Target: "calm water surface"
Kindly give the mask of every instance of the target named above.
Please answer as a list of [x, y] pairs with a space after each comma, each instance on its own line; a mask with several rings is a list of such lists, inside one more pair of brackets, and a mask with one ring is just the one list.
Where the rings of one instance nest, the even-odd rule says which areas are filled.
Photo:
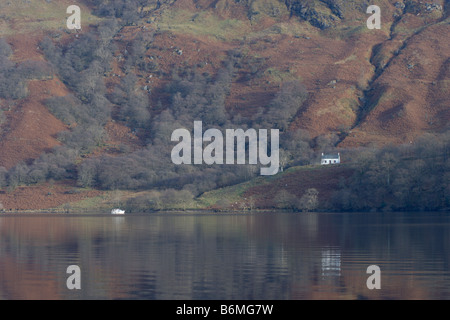
[[[260, 213], [251, 215], [157, 214], [115, 216], [103, 215], [0, 215], [0, 299], [421, 299], [450, 299], [450, 213], [376, 213], [314, 214]], [[81, 290], [68, 290], [66, 286], [67, 275], [66, 270], [69, 265], [78, 265], [81, 270]], [[381, 270], [381, 290], [369, 290], [366, 285], [368, 265], [377, 264]]]

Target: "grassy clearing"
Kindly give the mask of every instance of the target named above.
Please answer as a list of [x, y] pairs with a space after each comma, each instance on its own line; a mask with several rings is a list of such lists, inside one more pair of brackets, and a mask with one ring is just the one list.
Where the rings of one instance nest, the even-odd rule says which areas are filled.
[[221, 40], [228, 41], [239, 39], [250, 32], [249, 24], [243, 21], [235, 19], [222, 19], [211, 13], [206, 11], [195, 13], [185, 10], [171, 10], [165, 12], [158, 23], [161, 30], [169, 31], [177, 33], [189, 33], [198, 36], [207, 36]]
[[[115, 191], [107, 191], [100, 195], [95, 197], [85, 198], [85, 199], [74, 202], [67, 203], [56, 208], [59, 211], [63, 211], [88, 212], [109, 212], [112, 208], [117, 207], [122, 207], [130, 197], [133, 197], [136, 193], [129, 191], [113, 190]], [[79, 189], [85, 191], [87, 189]]]
[[280, 83], [288, 81], [300, 80], [292, 70], [288, 71], [282, 71], [273, 67], [266, 69], [264, 73], [264, 76], [268, 78], [271, 82]]
[[59, 211], [67, 211], [72, 212], [70, 211], [83, 212], [101, 212], [107, 210], [111, 210], [111, 205], [108, 206], [108, 195], [107, 194], [94, 197], [88, 198], [75, 202], [67, 203], [56, 208], [55, 209]]
[[197, 199], [197, 208], [206, 208], [217, 204], [220, 200], [225, 199], [231, 203], [240, 201], [242, 194], [252, 186], [253, 179], [252, 181], [246, 182], [233, 186], [222, 188], [204, 193], [201, 197]]
[[[61, 0], [48, 2], [44, 0], [19, 0], [15, 1], [7, 0], [0, 0], [0, 37], [9, 36], [15, 34], [32, 33], [37, 31], [62, 30], [66, 29], [66, 23], [67, 19], [70, 15], [66, 13], [67, 7], [73, 4], [73, 1], [65, 0]], [[81, 26], [98, 23], [101, 19], [92, 15], [89, 8], [80, 4], [76, 4], [81, 8]]]
[[253, 179], [252, 180], [235, 185], [210, 191], [205, 193], [197, 199], [197, 208], [206, 208], [214, 205], [225, 199], [231, 203], [235, 202], [236, 203], [243, 201], [243, 194], [251, 188], [253, 187], [271, 183], [276, 180], [280, 179], [285, 175], [290, 174], [297, 171], [305, 170], [307, 171], [321, 169], [317, 166], [295, 166], [288, 169], [273, 176], [260, 176]]
[[353, 61], [357, 59], [357, 56], [354, 54], [349, 55], [351, 56], [346, 57], [346, 58], [341, 60], [334, 63], [335, 65], [339, 65], [344, 64], [348, 62]]
[[224, 41], [229, 41], [247, 39], [247, 40], [256, 39], [273, 35], [308, 35], [314, 31], [312, 27], [305, 23], [279, 22], [263, 30], [254, 31], [249, 20], [229, 19], [223, 19], [209, 11], [192, 12], [185, 9], [165, 11], [159, 19], [158, 25], [162, 31], [170, 31], [176, 33], [189, 33], [196, 36], [205, 36]]
[[299, 20], [291, 20], [288, 21], [276, 23], [262, 30], [256, 31], [250, 34], [246, 35], [246, 39], [250, 41], [252, 40], [270, 37], [273, 37], [273, 41], [276, 41], [276, 36], [283, 35], [302, 37], [306, 37], [317, 36], [320, 32], [314, 27], [313, 27], [307, 22]]

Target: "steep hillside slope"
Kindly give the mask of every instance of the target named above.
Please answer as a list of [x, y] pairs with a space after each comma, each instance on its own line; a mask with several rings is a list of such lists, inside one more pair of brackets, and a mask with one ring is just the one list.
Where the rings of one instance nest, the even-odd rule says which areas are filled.
[[440, 36], [449, 32], [448, 5], [443, 7], [446, 11], [439, 9], [442, 7], [422, 4], [414, 6], [409, 2], [392, 26], [390, 38], [374, 47], [371, 60], [376, 68], [374, 74], [362, 100], [360, 118], [352, 132], [340, 146], [352, 146], [373, 143], [380, 144], [410, 142], [425, 132], [440, 133], [450, 122], [449, 113], [449, 82], [450, 78], [449, 67], [450, 42]]
[[[52, 77], [34, 78], [28, 81], [27, 87], [28, 95], [22, 100], [10, 101], [0, 98], [0, 104], [5, 120], [0, 125], [0, 165], [8, 169], [21, 162], [28, 162], [39, 157], [43, 152], [48, 152], [54, 147], [61, 144], [57, 139], [57, 134], [62, 131], [67, 130], [67, 126], [53, 116], [43, 104], [44, 100], [50, 97], [67, 95], [68, 91], [64, 84], [52, 75]], [[23, 1], [12, 1], [0, 0], [1, 17], [0, 22], [0, 38], [6, 39], [14, 51], [11, 60], [17, 64], [45, 60], [37, 45], [45, 34], [61, 30], [65, 27], [66, 8], [73, 2], [64, 1], [51, 2], [43, 0]], [[85, 13], [83, 17], [86, 24], [94, 22], [98, 19], [89, 14], [86, 6], [82, 5]]]
[[44, 82], [38, 81], [30, 81], [28, 88], [29, 94], [27, 98], [19, 104], [11, 107], [10, 111], [4, 112], [8, 120], [8, 129], [3, 129], [0, 145], [1, 152], [0, 157], [0, 165], [8, 169], [20, 162], [28, 162], [39, 157], [44, 152], [48, 152], [54, 147], [61, 144], [56, 139], [57, 134], [67, 128], [64, 124], [53, 116], [42, 103], [43, 99], [52, 96], [65, 95], [66, 91], [63, 85], [57, 80], [49, 80]]
[[[211, 2], [203, 1], [179, 0], [155, 17], [157, 29], [174, 35], [165, 45], [183, 50], [183, 57], [175, 57], [178, 61], [194, 65], [199, 62], [208, 63], [217, 69], [220, 65], [220, 54], [232, 48], [244, 51], [248, 58], [247, 69], [242, 70], [233, 85], [227, 103], [230, 111], [249, 115], [263, 105], [278, 91], [280, 82], [297, 79], [307, 86], [310, 96], [307, 102], [298, 112], [292, 124], [293, 129], [302, 128], [308, 130], [314, 137], [323, 134], [353, 132], [344, 140], [343, 147], [375, 144], [400, 143], [407, 142], [424, 132], [439, 132], [448, 122], [447, 109], [448, 104], [446, 62], [448, 58], [448, 42], [439, 35], [448, 33], [448, 20], [444, 1], [435, 1], [429, 4], [412, 1], [382, 1], [378, 4], [382, 12], [382, 30], [369, 30], [366, 26], [366, 5], [361, 1], [293, 1], [287, 6], [277, 1], [253, 1], [241, 3], [226, 1]], [[171, 65], [178, 63], [174, 58], [162, 57], [162, 66], [168, 58]], [[392, 121], [398, 112], [400, 120]]]
[[[302, 83], [308, 92], [307, 100], [296, 105], [293, 113], [286, 120], [289, 132], [303, 130], [312, 138], [307, 141], [309, 162], [314, 160], [324, 147], [350, 148], [411, 142], [424, 133], [440, 134], [449, 126], [450, 42], [446, 36], [449, 32], [449, 1], [438, 0], [431, 2], [382, 0], [377, 2], [381, 9], [382, 28], [370, 30], [366, 27], [368, 1], [316, 0], [187, 0], [143, 1], [144, 6], [113, 8], [121, 1], [80, 1], [83, 28], [79, 32], [66, 29], [66, 7], [73, 3], [65, 0], [59, 1], [34, 0], [14, 2], [1, 0], [0, 38], [5, 38], [14, 51], [10, 60], [17, 65], [36, 62], [47, 63], [41, 41], [46, 38], [61, 50], [60, 59], [71, 45], [91, 37], [90, 31], [108, 34], [104, 29], [99, 32], [99, 23], [115, 17], [122, 22], [117, 29], [111, 28], [110, 52], [99, 52], [110, 68], [104, 72], [91, 65], [86, 69], [100, 75], [90, 88], [105, 87], [102, 98], [109, 118], [102, 119], [98, 142], [78, 153], [71, 173], [75, 180], [81, 165], [88, 160], [119, 158], [147, 148], [159, 138], [170, 139], [170, 129], [167, 123], [175, 125], [179, 119], [167, 120], [164, 128], [156, 126], [175, 99], [170, 87], [181, 73], [196, 72], [198, 76], [215, 78], [224, 68], [230, 72], [231, 82], [224, 99], [227, 121], [231, 124], [251, 123], [267, 111], [271, 102], [288, 82]], [[0, 166], [9, 169], [20, 163], [30, 164], [44, 154], [65, 143], [59, 134], [73, 131], [78, 124], [56, 116], [46, 104], [46, 99], [76, 95], [76, 87], [64, 77], [64, 69], [56, 67], [55, 59], [51, 75], [27, 79], [27, 96], [19, 99], [0, 99]], [[2, 204], [14, 204], [15, 208], [47, 208], [65, 201], [35, 200], [21, 207], [18, 201], [8, 201], [6, 193]], [[319, 187], [321, 194], [329, 195], [338, 182], [333, 171], [323, 171], [330, 183]], [[145, 107], [135, 111], [133, 103], [125, 111], [120, 96], [128, 85], [128, 95]], [[126, 181], [141, 179], [145, 176], [152, 182], [155, 174], [139, 172]], [[164, 167], [163, 149], [153, 163]], [[61, 194], [74, 187], [75, 181], [70, 182]], [[169, 174], [188, 174], [188, 170], [175, 171]], [[270, 199], [260, 202], [265, 206], [270, 206]], [[266, 194], [267, 190], [255, 190], [256, 194]], [[75, 64], [86, 63], [81, 56]], [[168, 174], [164, 181], [170, 181], [174, 177]], [[102, 188], [112, 188], [110, 183]]]

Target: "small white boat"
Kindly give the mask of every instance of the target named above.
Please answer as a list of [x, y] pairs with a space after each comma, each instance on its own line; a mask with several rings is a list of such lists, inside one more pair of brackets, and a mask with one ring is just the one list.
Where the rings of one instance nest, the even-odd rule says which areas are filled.
[[118, 208], [114, 209], [111, 211], [111, 214], [125, 214], [125, 210], [117, 209]]

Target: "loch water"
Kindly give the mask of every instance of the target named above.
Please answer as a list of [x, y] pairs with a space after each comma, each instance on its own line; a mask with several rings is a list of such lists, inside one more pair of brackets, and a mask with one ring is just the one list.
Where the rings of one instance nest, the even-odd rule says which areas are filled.
[[[293, 300], [298, 299], [450, 299], [450, 212], [421, 213], [296, 213], [270, 212], [245, 214], [187, 213], [129, 214], [121, 216], [106, 214], [0, 214], [0, 299], [162, 299], [166, 300], [245, 299]], [[67, 285], [67, 268], [72, 265], [79, 266], [81, 289], [68, 290]], [[368, 277], [367, 268], [372, 265], [379, 265], [381, 288], [370, 290], [366, 284]]]

